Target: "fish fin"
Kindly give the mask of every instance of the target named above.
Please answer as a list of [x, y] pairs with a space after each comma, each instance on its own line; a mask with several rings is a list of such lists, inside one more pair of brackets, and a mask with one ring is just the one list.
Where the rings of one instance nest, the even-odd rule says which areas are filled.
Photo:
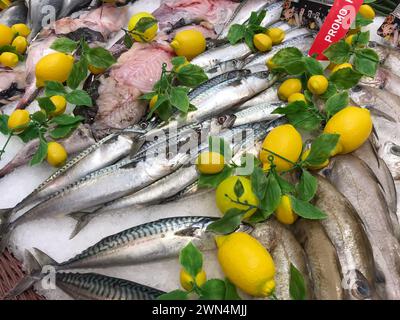
[[30, 251], [26, 250], [25, 249], [26, 266], [27, 264], [28, 274], [21, 279], [14, 288], [9, 291], [2, 299], [10, 299], [20, 295], [27, 290], [36, 282], [42, 279], [44, 275], [41, 274], [42, 267]]
[[71, 233], [69, 238], [70, 240], [74, 238], [83, 228], [85, 228], [94, 217], [95, 215], [90, 213], [84, 212], [77, 212], [69, 214], [69, 217], [74, 218], [72, 219], [76, 220], [76, 224], [73, 231]]
[[133, 158], [137, 153], [143, 145], [145, 143], [146, 139], [144, 135], [140, 136], [138, 136], [135, 138], [133, 140], [130, 152], [130, 157]]
[[36, 255], [38, 264], [43, 267], [44, 266], [48, 265], [56, 267], [60, 264], [45, 253], [39, 249], [34, 247], [33, 249]]

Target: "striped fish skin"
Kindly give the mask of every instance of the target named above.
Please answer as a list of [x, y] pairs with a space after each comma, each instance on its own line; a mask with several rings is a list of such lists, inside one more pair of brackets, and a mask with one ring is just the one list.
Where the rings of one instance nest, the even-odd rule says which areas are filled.
[[155, 300], [159, 296], [166, 292], [130, 281], [116, 278], [94, 273], [72, 273], [56, 272], [56, 284], [59, 288], [72, 297], [77, 300]]
[[[131, 228], [105, 238], [100, 241], [69, 260], [56, 266], [57, 270], [63, 270], [98, 267], [117, 266], [130, 265], [149, 262], [178, 256], [181, 249], [191, 242], [198, 247], [202, 251], [214, 249], [215, 245], [213, 234], [206, 231], [207, 226], [217, 218], [205, 217], [173, 217], [158, 220]], [[251, 227], [243, 226], [245, 230]]]

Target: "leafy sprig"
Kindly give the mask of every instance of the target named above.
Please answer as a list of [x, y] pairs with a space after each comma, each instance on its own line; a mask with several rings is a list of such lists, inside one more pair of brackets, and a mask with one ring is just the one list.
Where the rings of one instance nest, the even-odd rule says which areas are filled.
[[140, 99], [150, 101], [157, 95], [157, 100], [155, 104], [151, 109], [148, 115], [149, 119], [155, 112], [162, 120], [166, 121], [177, 111], [183, 114], [185, 114], [192, 110], [195, 110], [195, 106], [190, 103], [188, 95], [190, 88], [196, 87], [208, 79], [208, 78], [203, 69], [195, 65], [188, 63], [184, 57], [176, 57], [172, 59], [173, 68], [167, 71], [167, 65], [163, 64], [160, 80], [153, 86], [153, 91], [142, 96]]

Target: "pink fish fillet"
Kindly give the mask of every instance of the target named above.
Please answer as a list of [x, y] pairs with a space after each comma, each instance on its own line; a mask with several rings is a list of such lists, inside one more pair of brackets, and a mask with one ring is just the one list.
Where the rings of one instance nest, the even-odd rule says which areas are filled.
[[107, 39], [111, 34], [120, 30], [126, 25], [128, 20], [127, 13], [127, 7], [116, 7], [110, 4], [104, 4], [104, 5], [94, 10], [84, 13], [78, 18], [67, 17], [56, 21], [54, 29], [57, 34], [67, 34], [82, 28], [87, 28], [100, 33]]
[[153, 14], [159, 21], [160, 30], [167, 31], [178, 23], [183, 23], [185, 25], [196, 22], [207, 21], [215, 26], [224, 24], [232, 15], [239, 4], [228, 0], [166, 0]]

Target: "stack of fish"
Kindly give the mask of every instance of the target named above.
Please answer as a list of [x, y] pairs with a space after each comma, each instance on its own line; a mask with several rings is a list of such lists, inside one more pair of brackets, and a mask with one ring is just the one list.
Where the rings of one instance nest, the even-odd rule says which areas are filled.
[[[208, 136], [215, 135], [230, 141], [235, 161], [245, 153], [257, 153], [260, 144], [271, 129], [286, 121], [270, 113], [282, 104], [277, 98], [276, 77], [268, 72], [264, 62], [282, 48], [294, 46], [306, 53], [313, 41], [313, 35], [305, 29], [291, 27], [279, 21], [283, 2], [250, 0], [239, 2], [224, 0], [209, 0], [205, 1], [179, 0], [154, 1], [154, 14], [160, 22], [164, 37], [190, 25], [208, 35], [210, 48], [191, 62], [205, 69], [210, 79], [191, 92], [189, 96], [196, 109], [183, 118], [177, 115], [167, 123], [161, 123], [156, 119], [142, 121], [146, 106], [138, 98], [142, 93], [149, 92], [160, 75], [162, 63], [170, 63], [173, 53], [160, 42], [153, 44], [135, 44], [129, 51], [121, 45], [121, 30], [132, 13], [149, 10], [149, 1], [139, 1], [118, 7], [87, 1], [56, 1], [58, 19], [54, 26], [41, 31], [40, 22], [43, 16], [34, 10], [40, 5], [51, 5], [53, 1], [26, 1], [18, 1], [0, 15], [0, 22], [8, 24], [28, 21], [37, 36], [30, 47], [24, 70], [0, 71], [0, 96], [6, 110], [29, 105], [35, 95], [34, 65], [49, 49], [51, 42], [61, 34], [74, 38], [84, 33], [87, 39], [110, 49], [119, 60], [107, 75], [88, 78], [85, 84], [96, 98], [96, 108], [75, 111], [86, 116], [86, 124], [63, 143], [70, 152], [77, 154], [65, 166], [59, 169], [15, 207], [1, 211], [0, 237], [2, 250], [7, 244], [10, 234], [20, 225], [43, 217], [68, 216], [78, 220], [71, 239], [97, 215], [123, 209], [133, 214], [133, 208], [175, 201], [199, 192], [196, 183], [198, 174], [192, 163], [198, 153], [208, 148]], [[400, 299], [400, 238], [399, 214], [396, 187], [400, 189], [400, 144], [398, 132], [400, 121], [399, 71], [400, 52], [372, 43], [380, 54], [381, 66], [375, 80], [363, 79], [361, 85], [351, 91], [351, 98], [355, 104], [371, 109], [375, 127], [374, 137], [352, 155], [334, 157], [329, 167], [318, 174], [319, 186], [315, 204], [327, 213], [328, 218], [320, 222], [300, 220], [290, 230], [272, 219], [253, 228], [243, 225], [241, 230], [251, 233], [270, 251], [276, 264], [276, 296], [280, 299], [289, 299], [290, 264], [295, 265], [305, 275], [309, 299]], [[40, 273], [43, 265], [53, 266], [57, 272], [57, 285], [75, 298], [98, 299], [154, 299], [163, 292], [142, 285], [101, 275], [73, 273], [69, 270], [139, 264], [177, 256], [182, 248], [191, 240], [202, 250], [212, 250], [216, 246], [206, 228], [214, 219], [210, 217], [172, 217], [133, 227], [105, 238], [69, 260], [59, 264], [40, 250], [35, 250], [36, 258], [28, 253], [29, 274], [9, 295], [17, 295], [42, 277]], [[230, 25], [247, 21], [251, 11], [268, 10], [263, 26], [278, 25], [287, 32], [285, 41], [268, 53], [254, 53], [244, 44], [231, 46], [226, 39]], [[0, 170], [0, 177], [27, 163], [39, 143], [34, 141], [25, 146], [13, 160]], [[201, 133], [193, 155], [178, 150], [190, 140], [193, 133]], [[163, 157], [148, 157], [164, 149], [176, 147], [177, 152]], [[248, 129], [252, 129], [253, 136], [234, 142]], [[172, 126], [178, 128], [175, 134], [165, 135]], [[69, 16], [82, 7], [87, 8]]]

